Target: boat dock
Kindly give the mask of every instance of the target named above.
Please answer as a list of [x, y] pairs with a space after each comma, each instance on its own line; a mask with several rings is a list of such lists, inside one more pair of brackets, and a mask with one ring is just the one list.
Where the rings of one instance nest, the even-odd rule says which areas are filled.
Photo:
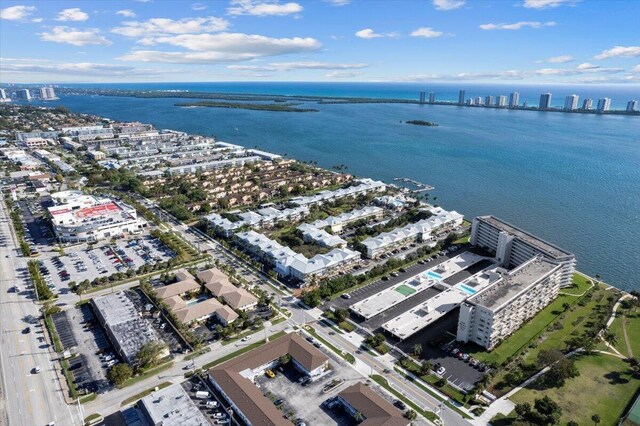
[[424, 183], [422, 183], [412, 179], [400, 177], [396, 177], [398, 178], [394, 178], [394, 181], [397, 181], [409, 184], [415, 186], [417, 189], [412, 190], [415, 192], [424, 192], [429, 191], [435, 189], [435, 187]]

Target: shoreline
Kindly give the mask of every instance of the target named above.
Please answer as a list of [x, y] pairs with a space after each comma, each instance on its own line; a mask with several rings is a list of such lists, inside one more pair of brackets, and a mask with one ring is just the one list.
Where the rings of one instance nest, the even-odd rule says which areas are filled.
[[541, 109], [537, 107], [525, 107], [521, 106], [515, 107], [488, 105], [462, 105], [454, 101], [448, 101], [420, 102], [420, 100], [389, 98], [352, 97], [305, 95], [278, 95], [256, 94], [243, 94], [226, 92], [199, 92], [129, 89], [86, 89], [57, 87], [59, 93], [84, 96], [110, 96], [117, 97], [148, 98], [152, 99], [157, 98], [199, 99], [225, 101], [245, 101], [258, 102], [262, 101], [281, 102], [293, 101], [308, 102], [314, 102], [319, 105], [354, 104], [406, 104], [452, 106], [467, 108], [481, 108], [501, 110], [529, 111], [558, 113], [598, 115], [640, 116], [640, 111], [612, 110], [600, 112], [594, 109], [585, 110], [581, 109], [569, 110], [558, 108]]

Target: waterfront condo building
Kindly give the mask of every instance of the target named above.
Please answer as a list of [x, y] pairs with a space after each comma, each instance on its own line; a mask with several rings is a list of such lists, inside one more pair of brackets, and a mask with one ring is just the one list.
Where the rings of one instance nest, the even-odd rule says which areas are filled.
[[435, 101], [435, 94], [434, 92], [430, 92], [429, 95], [429, 103], [433, 104]]
[[489, 106], [490, 106], [494, 104], [494, 97], [490, 95], [489, 95], [485, 97], [485, 104]]
[[557, 264], [561, 265], [560, 278], [560, 287], [567, 287], [571, 285], [576, 262], [575, 255], [564, 250], [494, 216], [480, 216], [473, 219], [470, 240], [471, 244], [482, 248], [494, 255], [498, 264], [506, 268], [512, 268], [525, 263], [530, 259], [536, 256], [542, 256], [546, 259]]
[[605, 112], [610, 110], [611, 103], [611, 99], [609, 98], [602, 98], [598, 100], [597, 109], [598, 112]]
[[16, 97], [17, 99], [26, 100], [30, 100], [31, 98], [31, 94], [29, 90], [30, 89], [20, 89], [15, 92], [16, 93]]
[[559, 291], [562, 266], [539, 256], [530, 259], [511, 271], [502, 274], [500, 280], [477, 293], [461, 304], [457, 332], [457, 340], [464, 342], [471, 341], [488, 349], [492, 349], [500, 342], [515, 332], [527, 321], [557, 297]]
[[475, 105], [484, 105], [484, 101], [482, 97], [480, 96], [479, 96], [475, 98]]
[[519, 92], [514, 92], [510, 94], [509, 107], [510, 108], [517, 108], [519, 105]]
[[566, 96], [564, 105], [564, 109], [567, 110], [572, 111], [577, 109], [578, 104], [579, 96], [574, 94], [575, 95], [572, 95]]
[[550, 93], [545, 93], [540, 96], [539, 109], [541, 110], [545, 110], [550, 108], [551, 106], [552, 94]]
[[583, 101], [582, 108], [582, 109], [586, 111], [590, 110], [593, 106], [593, 101], [591, 98], [587, 98]]
[[502, 95], [501, 95], [497, 97], [496, 104], [497, 107], [506, 107], [507, 105], [506, 100], [506, 96]]
[[425, 103], [425, 101], [426, 93], [423, 91], [422, 90], [419, 94], [419, 102], [421, 103]]
[[460, 90], [459, 93], [458, 101], [458, 105], [464, 105], [465, 101], [465, 90]]
[[637, 108], [638, 104], [638, 101], [636, 100], [631, 100], [627, 102], [626, 111], [629, 112], [635, 112]]
[[57, 99], [53, 88], [51, 87], [44, 87], [39, 89], [40, 94], [40, 98], [43, 100], [50, 100]]

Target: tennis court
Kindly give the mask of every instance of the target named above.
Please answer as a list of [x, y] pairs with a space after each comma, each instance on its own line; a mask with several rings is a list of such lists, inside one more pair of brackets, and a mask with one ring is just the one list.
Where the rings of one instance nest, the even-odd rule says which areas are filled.
[[406, 297], [416, 292], [416, 290], [404, 284], [403, 284], [394, 289], [401, 294]]

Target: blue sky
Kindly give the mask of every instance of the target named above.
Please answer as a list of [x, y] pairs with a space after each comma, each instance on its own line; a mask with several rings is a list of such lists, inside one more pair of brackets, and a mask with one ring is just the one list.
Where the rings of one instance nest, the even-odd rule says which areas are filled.
[[228, 81], [449, 81], [553, 83], [640, 84], [640, 1], [552, 0], [511, 0], [489, 1], [463, 0], [349, 0], [281, 1], [257, 0], [179, 1], [157, 0], [115, 1], [0, 1], [0, 82], [9, 82]]

